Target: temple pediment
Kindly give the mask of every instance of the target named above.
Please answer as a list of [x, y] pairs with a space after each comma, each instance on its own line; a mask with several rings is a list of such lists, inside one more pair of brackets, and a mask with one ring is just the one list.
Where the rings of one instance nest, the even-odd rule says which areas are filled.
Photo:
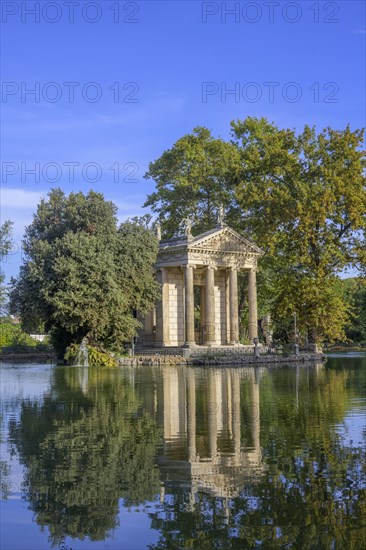
[[248, 269], [257, 265], [257, 259], [264, 253], [261, 249], [228, 226], [223, 224], [211, 230], [196, 236], [190, 234], [183, 236], [161, 241], [160, 244], [158, 258], [156, 266], [158, 268], [165, 265], [178, 266], [190, 264], [201, 265], [211, 265], [221, 268], [233, 266], [239, 269]]
[[218, 253], [249, 253], [260, 257], [263, 253], [261, 249], [240, 235], [235, 231], [229, 227], [224, 227], [215, 229], [195, 237], [192, 241], [188, 243], [188, 250], [214, 251]]

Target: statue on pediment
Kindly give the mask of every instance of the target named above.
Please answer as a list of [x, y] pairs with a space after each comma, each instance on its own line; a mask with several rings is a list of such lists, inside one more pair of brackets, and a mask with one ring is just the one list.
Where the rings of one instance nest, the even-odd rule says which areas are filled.
[[161, 224], [158, 221], [155, 226], [156, 236], [159, 242], [160, 240], [161, 242], [162, 236]]
[[189, 237], [192, 236], [192, 221], [188, 217], [184, 219], [183, 219], [181, 223], [181, 226], [185, 236]]
[[219, 209], [218, 208], [217, 219], [218, 225], [221, 227], [225, 225], [225, 210], [223, 205], [221, 202]]

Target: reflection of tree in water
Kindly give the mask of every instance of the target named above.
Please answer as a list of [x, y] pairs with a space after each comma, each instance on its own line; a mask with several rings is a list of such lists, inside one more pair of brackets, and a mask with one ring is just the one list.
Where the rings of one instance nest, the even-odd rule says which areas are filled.
[[[178, 468], [164, 470], [159, 459], [161, 478], [166, 480], [165, 496], [150, 515], [152, 528], [161, 532], [159, 541], [149, 547], [153, 550], [190, 548], [200, 550], [261, 547], [266, 549], [289, 548], [314, 549], [331, 548], [362, 549], [366, 539], [365, 448], [347, 448], [334, 428], [351, 408], [350, 399], [359, 395], [351, 388], [362, 387], [364, 371], [321, 368], [266, 370], [258, 382], [232, 368], [231, 404], [241, 413], [237, 419], [224, 407], [221, 382], [229, 388], [226, 368], [219, 377], [216, 370], [182, 369], [135, 369], [133, 373], [136, 386], [143, 398], [145, 414], [129, 383], [113, 370], [56, 369], [52, 392], [45, 400], [24, 402], [19, 421], [11, 424], [11, 435], [27, 473], [25, 483], [26, 495], [40, 525], [49, 527], [54, 545], [68, 536], [102, 541], [116, 525], [119, 499], [124, 498], [127, 505], [141, 503], [154, 497], [159, 489], [159, 475], [154, 463], [161, 435], [153, 418], [157, 417], [169, 434], [164, 447], [165, 466]], [[241, 459], [219, 473], [229, 475], [216, 476], [217, 492], [212, 489], [212, 475], [202, 482], [203, 490], [193, 491], [192, 461], [197, 462], [198, 453], [210, 471], [210, 455], [215, 451], [217, 460], [212, 465], [221, 469], [220, 454], [235, 453], [235, 437], [242, 440], [239, 457], [245, 449], [243, 441], [249, 442], [250, 453], [256, 450], [254, 435], [258, 438], [259, 458], [263, 466], [255, 480]], [[253, 433], [254, 403], [259, 403], [260, 431]], [[218, 430], [217, 415], [210, 407], [218, 399], [223, 426]], [[228, 431], [224, 425], [228, 418], [236, 421], [230, 445]], [[226, 499], [219, 490], [229, 483], [235, 488]], [[190, 429], [197, 434], [196, 446], [190, 437]], [[180, 484], [176, 478], [183, 472]], [[212, 435], [217, 435], [217, 446]]]
[[[83, 539], [88, 536], [91, 540], [103, 540], [116, 525], [120, 498], [124, 498], [126, 505], [139, 504], [153, 497], [159, 490], [159, 477], [154, 462], [160, 435], [155, 423], [148, 415], [142, 412], [129, 384], [114, 372], [101, 371], [98, 375], [90, 369], [88, 389], [84, 394], [77, 383], [76, 370], [56, 369], [52, 394], [41, 402], [33, 401], [23, 401], [19, 422], [13, 421], [10, 430], [22, 463], [27, 467], [24, 485], [26, 498], [35, 514], [38, 524], [49, 528], [54, 546], [67, 536]], [[98, 385], [93, 383], [93, 376], [98, 376]]]
[[[11, 491], [10, 472], [10, 467], [8, 463], [0, 457], [0, 499], [4, 501], [8, 498]], [[3, 443], [3, 433], [5, 424], [3, 418], [3, 416], [0, 412], [0, 444]]]
[[[364, 547], [366, 536], [366, 451], [364, 447], [353, 448], [346, 446], [334, 429], [335, 424], [342, 421], [352, 399], [352, 391], [346, 391], [351, 376], [348, 372], [314, 368], [310, 371], [302, 369], [294, 376], [293, 370], [281, 369], [262, 379], [260, 404], [262, 457], [267, 466], [256, 482], [250, 480], [238, 488], [239, 497], [227, 498], [214, 497], [206, 490], [193, 494], [188, 490], [172, 488], [158, 510], [150, 514], [153, 527], [161, 532], [159, 542], [148, 547], [152, 550], [171, 550], [187, 548], [203, 550], [238, 548], [252, 548], [279, 549], [285, 548], [318, 549], [343, 548], [354, 550]], [[240, 391], [245, 394], [245, 382]]]

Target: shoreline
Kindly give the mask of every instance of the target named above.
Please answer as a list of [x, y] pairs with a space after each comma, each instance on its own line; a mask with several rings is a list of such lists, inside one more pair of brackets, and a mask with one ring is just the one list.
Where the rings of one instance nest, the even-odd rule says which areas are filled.
[[0, 362], [23, 361], [28, 360], [35, 361], [52, 360], [57, 361], [56, 355], [51, 353], [19, 353], [15, 354], [0, 354]]
[[117, 362], [121, 366], [144, 366], [167, 365], [208, 366], [212, 365], [219, 366], [264, 365], [273, 365], [291, 363], [304, 363], [325, 362], [327, 358], [325, 354], [321, 353], [315, 353], [311, 354], [307, 354], [283, 356], [279, 355], [268, 355], [258, 356], [245, 354], [241, 355], [230, 355], [207, 357], [191, 357], [185, 358], [181, 356], [173, 355], [140, 355], [132, 357], [123, 357]]
[[[131, 357], [121, 357], [118, 361], [118, 366], [149, 366], [162, 365], [213, 366], [233, 366], [252, 365], [250, 366], [263, 365], [274, 366], [289, 363], [307, 363], [321, 362], [325, 363], [327, 359], [327, 355], [323, 353], [311, 353], [313, 354], [287, 355], [289, 356], [277, 355], [266, 355], [258, 356], [246, 354], [241, 355], [237, 354], [218, 355], [210, 357], [206, 356], [196, 357], [183, 357], [179, 355], [158, 354], [154, 355], [138, 355]], [[57, 364], [57, 358], [54, 354], [48, 353], [26, 353], [22, 354], [18, 354], [0, 355], [0, 362], [47, 361], [52, 360]]]

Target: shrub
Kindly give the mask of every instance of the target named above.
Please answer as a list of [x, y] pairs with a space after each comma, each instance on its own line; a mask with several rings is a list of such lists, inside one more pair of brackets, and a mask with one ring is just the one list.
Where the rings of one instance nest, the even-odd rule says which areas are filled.
[[20, 326], [15, 324], [8, 320], [0, 320], [0, 349], [3, 354], [30, 353], [50, 353], [53, 351], [47, 340], [40, 342], [36, 340], [21, 330]]
[[92, 346], [88, 346], [88, 350], [89, 364], [90, 366], [109, 367], [113, 367], [117, 366], [117, 361], [113, 356], [108, 353], [99, 350]]
[[32, 338], [27, 334], [22, 331], [20, 327], [7, 320], [2, 320], [0, 323], [0, 349], [10, 346], [23, 345], [34, 347], [37, 345], [37, 341]]
[[[88, 355], [88, 360], [89, 366], [94, 367], [113, 367], [117, 366], [117, 362], [115, 358], [110, 354], [95, 347], [91, 345], [87, 345]], [[79, 350], [80, 346], [76, 343], [72, 343], [67, 349], [65, 355], [65, 359], [69, 365], [75, 364], [76, 360]]]

